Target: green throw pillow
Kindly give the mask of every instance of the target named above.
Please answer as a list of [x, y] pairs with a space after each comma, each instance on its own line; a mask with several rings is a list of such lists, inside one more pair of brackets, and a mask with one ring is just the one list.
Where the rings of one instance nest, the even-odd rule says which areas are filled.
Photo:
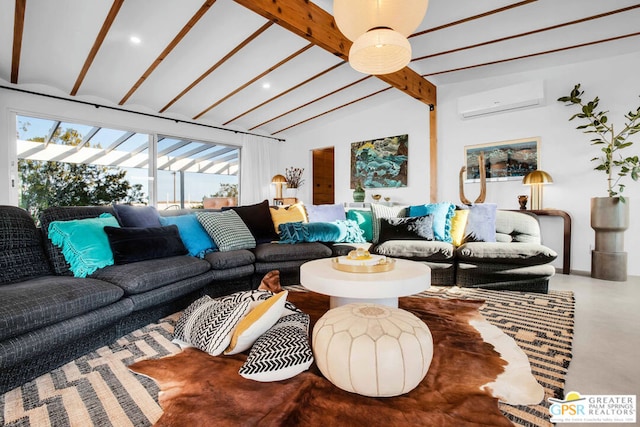
[[360, 210], [354, 209], [348, 211], [346, 216], [347, 220], [351, 220], [355, 221], [362, 230], [364, 234], [364, 238], [367, 242], [371, 242], [373, 239], [372, 212], [369, 210]]

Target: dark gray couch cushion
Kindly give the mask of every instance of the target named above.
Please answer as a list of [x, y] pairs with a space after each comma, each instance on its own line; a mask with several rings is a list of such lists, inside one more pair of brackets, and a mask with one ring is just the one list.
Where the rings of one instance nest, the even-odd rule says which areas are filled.
[[500, 264], [471, 264], [459, 262], [457, 266], [456, 275], [456, 284], [460, 286], [473, 287], [488, 284], [508, 283], [513, 284], [518, 282], [527, 283], [546, 283], [550, 277], [554, 276], [555, 272], [555, 268], [550, 264], [524, 266], [504, 263]]
[[452, 259], [454, 255], [454, 247], [451, 243], [439, 241], [413, 240], [390, 240], [374, 246], [371, 250], [373, 253], [393, 257], [424, 261], [446, 261]]
[[224, 252], [213, 252], [206, 255], [205, 260], [210, 264], [212, 269], [217, 270], [223, 270], [248, 265], [252, 265], [255, 261], [255, 254], [249, 250], [242, 249], [240, 250], [235, 250]]
[[20, 335], [24, 333], [66, 320], [111, 304], [121, 298], [124, 293], [119, 287], [98, 280], [61, 276], [44, 276], [0, 287], [0, 340]]
[[272, 262], [283, 261], [310, 260], [330, 257], [333, 251], [327, 246], [318, 242], [305, 242], [303, 243], [289, 244], [269, 243], [259, 244], [254, 250], [256, 262]]
[[465, 262], [526, 265], [539, 265], [551, 262], [557, 257], [557, 253], [548, 247], [539, 244], [531, 243], [521, 243], [517, 242], [505, 243], [496, 242], [492, 243], [478, 242], [470, 242], [462, 245], [456, 249], [456, 255], [459, 260]]
[[133, 312], [155, 307], [163, 306], [169, 304], [169, 302], [203, 288], [213, 280], [213, 270], [209, 270], [204, 273], [196, 276], [173, 282], [173, 283], [144, 292], [124, 297], [133, 303]]
[[209, 263], [198, 258], [187, 256], [179, 256], [166, 258], [142, 261], [129, 264], [108, 266], [93, 273], [91, 277], [111, 283], [118, 286], [124, 290], [126, 295], [138, 294], [154, 289], [185, 279], [200, 275], [210, 269]]
[[40, 235], [31, 216], [23, 209], [11, 206], [0, 206], [0, 285], [35, 277], [51, 274], [50, 268], [43, 249]]
[[[0, 341], [0, 372], [4, 372], [3, 369], [30, 359], [37, 358], [40, 354], [45, 361], [50, 353], [62, 347], [73, 348], [78, 345], [82, 345], [82, 341], [87, 340], [89, 335], [93, 336], [108, 327], [114, 324], [131, 313], [132, 303], [125, 298], [114, 303], [48, 326], [40, 329], [31, 331], [19, 336]], [[78, 280], [87, 281], [86, 277]]]
[[54, 221], [64, 221], [78, 219], [94, 218], [99, 216], [103, 213], [109, 213], [115, 216], [115, 210], [110, 206], [84, 206], [82, 207], [50, 207], [43, 211], [40, 217], [40, 225], [44, 236], [46, 253], [49, 259], [55, 273], [59, 275], [72, 275], [69, 266], [64, 257], [60, 248], [52, 244], [47, 235], [49, 224]]

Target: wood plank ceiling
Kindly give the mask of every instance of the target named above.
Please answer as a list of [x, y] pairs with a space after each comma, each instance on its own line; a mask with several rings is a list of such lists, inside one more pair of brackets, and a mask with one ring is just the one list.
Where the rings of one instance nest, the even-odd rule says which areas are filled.
[[[410, 38], [414, 54], [410, 66], [394, 74], [376, 78], [358, 73], [345, 63], [350, 42], [333, 27], [331, 0], [318, 0], [315, 4], [300, 0], [155, 0], [151, 2], [115, 0], [98, 2], [82, 0], [3, 0], [0, 4], [0, 81], [25, 88], [48, 86], [54, 93], [166, 116], [281, 137], [300, 131], [309, 125], [321, 125], [368, 102], [379, 103], [397, 96], [411, 96], [427, 104], [435, 103], [435, 85], [548, 66], [639, 51], [640, 2], [623, 0], [528, 0], [520, 1], [490, 0], [432, 0], [423, 23]], [[131, 37], [139, 37], [139, 44], [132, 43]]]

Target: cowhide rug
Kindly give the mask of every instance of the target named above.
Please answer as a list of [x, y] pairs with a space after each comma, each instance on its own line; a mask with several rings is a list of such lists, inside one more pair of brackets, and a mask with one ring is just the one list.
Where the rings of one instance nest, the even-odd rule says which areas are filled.
[[[401, 396], [386, 398], [371, 398], [343, 391], [326, 380], [314, 364], [308, 371], [288, 380], [270, 383], [261, 383], [243, 378], [237, 373], [247, 354], [213, 357], [192, 347], [176, 355], [160, 359], [141, 361], [130, 366], [130, 370], [155, 379], [161, 391], [158, 398], [164, 412], [156, 426], [253, 426], [333, 426], [383, 425], [388, 426], [511, 426], [511, 422], [498, 409], [498, 399], [514, 404], [534, 404], [543, 399], [543, 390], [531, 375], [528, 361], [513, 340], [488, 323], [477, 310], [484, 302], [478, 301], [407, 297], [400, 299], [399, 306], [421, 318], [430, 328], [434, 341], [434, 356], [427, 375], [417, 388]], [[288, 299], [311, 316], [311, 325], [329, 309], [329, 297], [309, 292], [290, 292]], [[494, 350], [494, 346], [484, 341], [482, 336], [496, 344], [509, 364]]]

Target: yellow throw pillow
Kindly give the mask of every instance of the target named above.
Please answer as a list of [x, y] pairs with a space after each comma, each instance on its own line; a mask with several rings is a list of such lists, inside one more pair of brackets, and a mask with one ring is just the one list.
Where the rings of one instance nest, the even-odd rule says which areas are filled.
[[284, 223], [293, 222], [307, 222], [306, 211], [302, 203], [296, 203], [290, 206], [282, 207], [270, 207], [271, 216], [273, 221], [276, 233], [279, 233], [279, 225]]
[[261, 302], [254, 308], [239, 322], [232, 335], [230, 343], [224, 353], [228, 355], [240, 353], [250, 348], [257, 339], [274, 325], [279, 319], [283, 313], [288, 291], [283, 291]]
[[468, 217], [469, 211], [468, 209], [460, 209], [455, 211], [451, 221], [451, 230], [452, 242], [456, 247], [461, 245], [464, 238], [465, 229]]

